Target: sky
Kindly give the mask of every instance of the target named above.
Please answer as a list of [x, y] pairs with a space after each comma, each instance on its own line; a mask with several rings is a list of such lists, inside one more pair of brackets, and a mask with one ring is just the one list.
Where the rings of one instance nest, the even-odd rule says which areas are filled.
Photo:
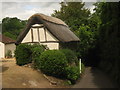
[[[2, 14], [2, 16], [0, 16], [0, 20], [1, 22], [2, 18], [9, 17], [18, 17], [19, 19], [26, 20], [32, 15], [36, 13], [42, 13], [50, 16], [54, 11], [54, 10], [58, 10], [60, 9], [60, 5], [59, 3], [63, 0], [43, 0], [45, 1], [41, 0], [43, 1], [37, 0], [26, 0], [26, 3], [25, 0], [18, 0], [20, 1], [16, 0], [4, 0], [4, 1], [2, 0], [2, 2], [0, 2], [1, 6], [0, 4], [0, 8], [2, 8], [2, 10], [0, 10]], [[94, 7], [92, 4], [95, 2], [87, 2], [85, 6], [91, 9], [91, 11]]]
[[[36, 13], [42, 13], [50, 16], [54, 11], [55, 10], [59, 10], [60, 8], [60, 4], [58, 4], [62, 1], [65, 1], [63, 0], [0, 0], [0, 21], [2, 21], [2, 18], [9, 17], [18, 17], [19, 19], [26, 20], [31, 16]], [[113, 1], [115, 2], [120, 0], [83, 0], [81, 1], [85, 2], [85, 7], [90, 9], [92, 13], [93, 7], [94, 9], [93, 3], [102, 1]], [[67, 0], [69, 1], [75, 1], [79, 2], [80, 0]], [[68, 1], [66, 0], [64, 0], [66, 1]]]

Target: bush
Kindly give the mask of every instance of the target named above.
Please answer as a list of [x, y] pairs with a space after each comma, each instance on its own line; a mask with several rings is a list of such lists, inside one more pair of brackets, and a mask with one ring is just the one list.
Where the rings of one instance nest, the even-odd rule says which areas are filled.
[[7, 59], [8, 58], [11, 58], [12, 56], [12, 51], [10, 50], [8, 50], [6, 54]]
[[76, 63], [78, 66], [78, 60], [76, 55], [72, 50], [68, 49], [61, 49], [60, 51], [64, 53], [69, 64], [71, 64]]
[[61, 52], [57, 50], [50, 50], [43, 52], [40, 57], [40, 60], [38, 68], [39, 66], [39, 70], [40, 68], [42, 72], [48, 75], [51, 75], [57, 77], [65, 77], [66, 72], [65, 68], [66, 70], [67, 65], [67, 61], [65, 55]]
[[75, 67], [72, 66], [70, 66], [66, 68], [66, 75], [67, 77], [66, 78], [71, 81], [72, 84], [74, 84], [76, 80], [80, 77], [80, 73], [79, 68], [78, 66], [73, 66]]
[[[44, 73], [48, 75], [49, 75], [61, 78], [70, 80], [73, 85], [80, 76], [79, 65], [76, 65], [72, 66], [74, 65], [69, 65], [69, 63], [75, 62], [74, 60], [78, 60], [76, 59], [73, 60], [73, 58], [72, 60], [74, 61], [71, 61], [68, 63], [68, 59], [67, 61], [66, 57], [69, 58], [70, 61], [69, 55], [67, 53], [67, 52], [69, 53], [69, 49], [68, 51], [66, 50], [65, 51], [63, 50], [66, 54], [65, 54], [60, 50], [50, 50], [43, 52], [41, 55], [41, 57], [38, 53], [39, 57], [36, 59], [38, 59], [37, 62], [38, 60], [37, 65], [38, 69], [39, 69]], [[82, 74], [84, 70], [84, 65], [82, 63]], [[66, 56], [64, 55], [68, 55], [69, 56]]]
[[34, 68], [38, 68], [37, 67], [39, 64], [40, 57], [41, 53], [45, 51], [45, 47], [43, 45], [39, 45], [36, 44], [32, 45], [32, 60], [34, 64]]
[[15, 54], [16, 60], [16, 64], [21, 65], [19, 66], [27, 64], [32, 62], [32, 58], [31, 57], [32, 53], [31, 49], [31, 45], [25, 44], [21, 44], [17, 46], [16, 49]]

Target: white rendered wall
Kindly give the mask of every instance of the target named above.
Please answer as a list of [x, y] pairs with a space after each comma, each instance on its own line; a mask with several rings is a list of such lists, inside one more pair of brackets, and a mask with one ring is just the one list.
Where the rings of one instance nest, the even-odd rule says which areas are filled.
[[22, 41], [22, 43], [31, 42], [32, 42], [31, 35], [31, 30], [29, 30], [29, 31], [25, 37]]
[[0, 42], [0, 58], [5, 58], [5, 47], [4, 43]]

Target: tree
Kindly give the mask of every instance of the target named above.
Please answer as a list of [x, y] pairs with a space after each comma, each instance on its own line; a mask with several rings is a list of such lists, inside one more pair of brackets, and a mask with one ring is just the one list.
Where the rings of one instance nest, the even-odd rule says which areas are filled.
[[55, 10], [53, 14], [52, 15], [52, 16], [62, 19], [64, 22], [65, 20], [65, 23], [69, 26], [72, 31], [76, 31], [79, 27], [80, 26], [83, 24], [87, 24], [87, 20], [90, 14], [90, 13], [89, 9], [84, 8], [85, 3], [79, 2], [61, 2], [61, 4], [60, 2], [61, 6], [60, 10]]
[[[99, 26], [98, 23], [100, 23], [99, 18], [94, 12], [94, 14], [90, 14], [90, 10], [84, 7], [85, 3], [79, 2], [64, 2], [60, 3], [61, 5], [61, 9], [59, 11], [55, 10], [54, 14], [51, 15], [58, 18], [59, 18], [66, 22], [72, 31], [80, 38], [80, 42], [78, 43], [78, 47], [76, 53], [77, 51], [77, 55], [80, 59], [81, 57], [84, 62], [85, 60], [85, 64], [88, 61], [90, 61], [88, 56], [90, 56], [91, 52], [92, 51], [90, 50], [95, 48], [96, 42], [98, 35], [97, 36], [98, 32], [97, 34], [98, 26]], [[92, 57], [91, 59], [93, 59]], [[95, 50], [92, 50], [93, 51]]]
[[98, 15], [101, 21], [101, 23], [98, 30], [99, 35], [98, 33], [99, 40], [98, 38], [99, 50], [100, 50], [98, 54], [99, 54], [99, 57], [101, 61], [100, 62], [100, 67], [106, 72], [120, 84], [120, 71], [119, 73], [120, 69], [119, 67], [120, 61], [120, 34], [119, 30], [120, 26], [120, 11], [119, 13], [120, 7], [120, 2], [107, 2], [105, 3], [97, 3], [96, 6], [96, 12]]
[[2, 22], [2, 31], [4, 35], [9, 37], [13, 39], [16, 39], [19, 34], [26, 24], [26, 20], [21, 20], [16, 17], [12, 18], [7, 17], [3, 19]]

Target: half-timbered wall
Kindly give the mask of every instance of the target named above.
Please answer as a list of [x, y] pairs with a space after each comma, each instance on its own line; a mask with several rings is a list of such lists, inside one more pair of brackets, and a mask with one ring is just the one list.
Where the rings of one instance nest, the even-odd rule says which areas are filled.
[[36, 27], [32, 27], [27, 34], [23, 40], [22, 43], [34, 43], [39, 42], [40, 44], [47, 45], [48, 48], [51, 49], [59, 49], [59, 44], [57, 39], [45, 28], [44, 27], [40, 28]]

